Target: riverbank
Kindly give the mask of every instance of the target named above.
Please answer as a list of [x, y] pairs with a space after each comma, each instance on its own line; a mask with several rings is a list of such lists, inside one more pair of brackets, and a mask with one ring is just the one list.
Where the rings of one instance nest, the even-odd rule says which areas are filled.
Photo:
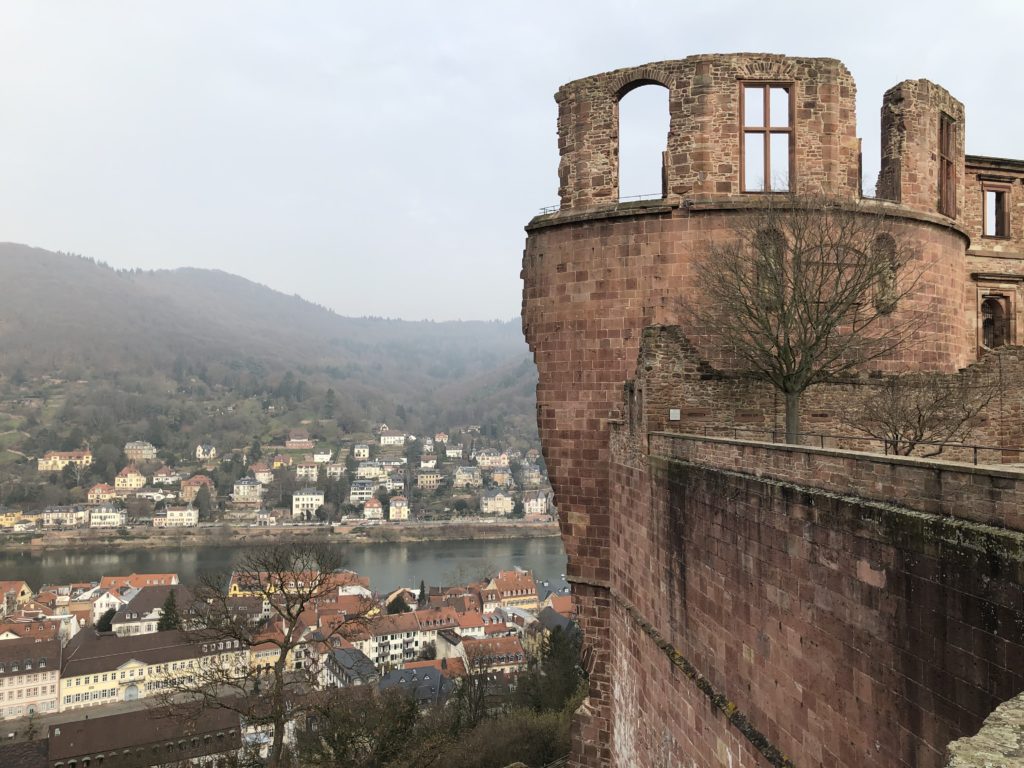
[[373, 525], [357, 522], [327, 526], [315, 525], [299, 526], [249, 527], [222, 525], [180, 529], [156, 529], [148, 527], [133, 527], [119, 532], [112, 530], [74, 529], [19, 536], [10, 536], [0, 540], [0, 551], [25, 551], [72, 550], [79, 551], [159, 549], [190, 549], [196, 547], [226, 547], [235, 549], [272, 543], [317, 541], [334, 544], [366, 544], [474, 540], [494, 540], [557, 537], [560, 531], [556, 522], [542, 523], [506, 520], [459, 520], [442, 522], [386, 523]]

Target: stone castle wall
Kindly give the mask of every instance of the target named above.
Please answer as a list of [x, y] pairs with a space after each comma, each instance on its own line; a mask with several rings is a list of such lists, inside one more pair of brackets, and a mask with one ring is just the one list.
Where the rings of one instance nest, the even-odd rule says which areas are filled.
[[623, 425], [612, 428], [612, 567], [610, 640], [612, 765], [719, 765], [942, 766], [949, 741], [975, 733], [993, 708], [1024, 690], [1024, 472], [845, 452], [656, 433], [646, 436]]

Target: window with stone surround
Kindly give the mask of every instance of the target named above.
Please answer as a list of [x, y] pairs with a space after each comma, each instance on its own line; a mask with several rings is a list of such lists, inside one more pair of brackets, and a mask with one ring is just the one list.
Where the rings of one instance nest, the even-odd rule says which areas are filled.
[[957, 213], [956, 186], [956, 180], [954, 156], [956, 144], [956, 121], [946, 113], [941, 113], [939, 124], [939, 213], [955, 219]]
[[1010, 343], [1011, 331], [1010, 321], [1011, 316], [1008, 297], [997, 294], [990, 294], [985, 296], [981, 306], [982, 332], [982, 344], [985, 348], [994, 349], [1004, 345]]
[[784, 83], [758, 83], [744, 82], [740, 84], [741, 162], [741, 187], [743, 192], [790, 192], [793, 173], [793, 152], [792, 85]]
[[982, 209], [983, 237], [1006, 238], [1010, 237], [1009, 224], [1009, 202], [1010, 186], [1005, 183], [982, 181]]

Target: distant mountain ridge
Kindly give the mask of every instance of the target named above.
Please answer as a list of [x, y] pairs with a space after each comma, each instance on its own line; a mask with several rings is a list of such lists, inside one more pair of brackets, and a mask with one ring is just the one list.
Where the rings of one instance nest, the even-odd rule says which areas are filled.
[[455, 321], [443, 322], [350, 318], [226, 272], [194, 268], [151, 271], [118, 271], [87, 258], [9, 243], [0, 243], [0, 377], [19, 369], [27, 374], [58, 372], [95, 376], [106, 373], [151, 375], [154, 371], [167, 372], [184, 361], [274, 377], [290, 369], [325, 387], [342, 381], [353, 397], [373, 395], [397, 404], [430, 401], [443, 408], [448, 398], [465, 399], [467, 386], [498, 402], [508, 399], [502, 409], [518, 415], [531, 414], [536, 375], [518, 321], [502, 322]]

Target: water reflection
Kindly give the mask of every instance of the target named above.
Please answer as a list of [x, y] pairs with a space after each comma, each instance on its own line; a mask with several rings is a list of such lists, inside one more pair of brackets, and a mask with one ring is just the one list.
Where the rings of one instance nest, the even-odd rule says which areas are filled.
[[[420, 580], [435, 584], [462, 581], [478, 577], [488, 570], [516, 565], [533, 570], [539, 579], [558, 580], [565, 571], [566, 559], [560, 537], [523, 539], [444, 541], [355, 545], [337, 544], [346, 566], [370, 578], [373, 590], [386, 591], [398, 585], [418, 586]], [[177, 572], [184, 583], [194, 583], [200, 573], [229, 570], [241, 550], [218, 547], [200, 547], [186, 550], [179, 549], [99, 551], [0, 552], [0, 580], [25, 579], [35, 590], [43, 584], [98, 580], [102, 575], [113, 574]]]

